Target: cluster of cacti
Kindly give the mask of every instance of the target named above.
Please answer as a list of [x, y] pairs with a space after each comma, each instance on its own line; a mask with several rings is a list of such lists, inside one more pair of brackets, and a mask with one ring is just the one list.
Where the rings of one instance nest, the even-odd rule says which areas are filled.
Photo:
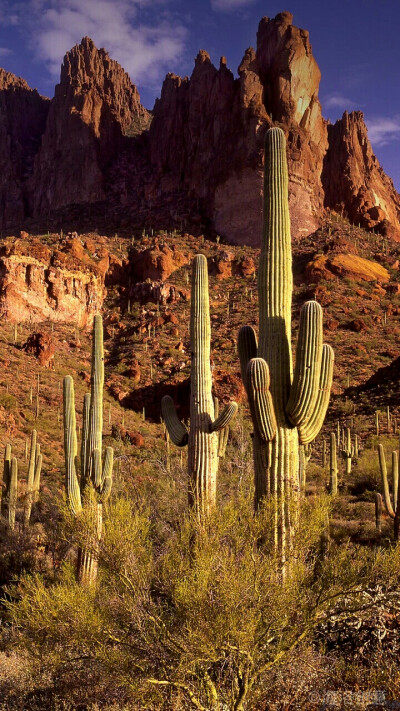
[[384, 449], [382, 444], [378, 444], [378, 453], [381, 476], [382, 483], [383, 497], [385, 508], [389, 517], [393, 519], [394, 525], [394, 537], [395, 541], [400, 540], [400, 498], [399, 477], [398, 456], [396, 451], [392, 451], [392, 469], [391, 473], [392, 485], [392, 499], [391, 496]]
[[253, 442], [255, 477], [255, 506], [259, 506], [264, 497], [273, 496], [276, 502], [276, 541], [284, 563], [288, 523], [293, 493], [299, 492], [299, 470], [298, 453], [299, 443], [305, 445], [313, 441], [321, 428], [329, 401], [333, 369], [333, 351], [329, 345], [323, 344], [322, 331], [322, 308], [316, 301], [309, 301], [302, 307], [294, 375], [292, 369], [291, 337], [292, 273], [291, 240], [288, 201], [288, 178], [284, 132], [278, 128], [272, 128], [266, 133], [264, 188], [264, 221], [259, 273], [258, 277], [260, 337], [258, 345], [254, 329], [246, 325], [240, 330], [238, 344], [243, 382], [248, 396], [254, 429]]
[[[9, 530], [14, 530], [15, 525], [18, 496], [18, 463], [16, 457], [12, 457], [12, 452], [11, 445], [7, 444], [5, 450], [2, 487], [0, 485], [0, 492], [1, 510], [2, 514], [6, 519]], [[34, 429], [31, 434], [31, 444], [28, 469], [26, 491], [24, 506], [23, 520], [24, 526], [28, 525], [31, 517], [32, 508], [33, 504], [37, 502], [39, 494], [42, 465], [42, 456], [40, 452], [40, 445], [37, 441], [37, 433]]]
[[84, 395], [80, 460], [80, 482], [77, 473], [77, 456], [78, 452], [77, 441], [74, 386], [71, 375], [64, 378], [63, 400], [64, 412], [64, 443], [67, 499], [72, 513], [76, 516], [85, 513], [91, 532], [87, 546], [79, 549], [77, 565], [77, 578], [83, 584], [89, 586], [95, 582], [97, 576], [98, 558], [98, 548], [102, 533], [103, 504], [109, 496], [112, 484], [113, 450], [110, 446], [106, 448], [104, 463], [102, 463], [103, 398], [104, 374], [103, 325], [101, 315], [95, 315], [93, 329], [91, 376], [91, 392]]
[[212, 374], [210, 362], [211, 329], [210, 322], [207, 261], [205, 255], [199, 254], [194, 257], [192, 271], [190, 330], [190, 344], [191, 354], [190, 431], [178, 418], [173, 400], [169, 395], [162, 398], [162, 414], [172, 442], [178, 446], [188, 445], [189, 501], [200, 517], [206, 515], [216, 503], [216, 486], [218, 463], [219, 431], [227, 427], [237, 410], [237, 404], [232, 402], [216, 417], [212, 389]]

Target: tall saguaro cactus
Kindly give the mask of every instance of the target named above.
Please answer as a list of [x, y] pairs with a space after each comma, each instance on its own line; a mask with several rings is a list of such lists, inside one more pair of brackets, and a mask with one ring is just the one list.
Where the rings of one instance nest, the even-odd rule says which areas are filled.
[[77, 571], [77, 578], [83, 585], [90, 586], [96, 581], [98, 562], [98, 547], [102, 534], [103, 504], [110, 495], [112, 483], [113, 451], [111, 447], [106, 448], [104, 463], [102, 465], [102, 432], [104, 369], [103, 326], [101, 315], [95, 315], [93, 329], [91, 382], [91, 393], [84, 396], [81, 450], [80, 455], [80, 482], [77, 473], [77, 442], [74, 386], [72, 376], [65, 376], [63, 386], [64, 424], [64, 446], [66, 477], [66, 487], [68, 503], [72, 512], [76, 516], [85, 515], [89, 532], [87, 546], [83, 546], [78, 552]]
[[255, 477], [255, 504], [257, 508], [265, 495], [276, 500], [275, 538], [284, 564], [287, 529], [290, 533], [290, 501], [299, 488], [298, 445], [312, 443], [321, 428], [329, 401], [333, 369], [333, 352], [331, 347], [322, 343], [322, 309], [316, 301], [306, 302], [301, 310], [295, 369], [293, 374], [291, 343], [291, 311], [293, 286], [290, 225], [288, 201], [288, 179], [284, 132], [278, 128], [272, 128], [266, 133], [265, 153], [263, 234], [258, 279], [259, 305], [259, 345], [253, 328], [246, 326], [240, 330], [238, 344], [243, 382], [248, 395], [254, 428], [253, 445]]
[[231, 402], [216, 419], [212, 391], [212, 376], [210, 363], [211, 331], [209, 305], [208, 278], [207, 260], [203, 254], [194, 256], [192, 272], [191, 307], [190, 328], [191, 362], [190, 427], [190, 432], [179, 420], [171, 396], [164, 396], [162, 400], [162, 414], [172, 442], [179, 446], [188, 445], [189, 501], [200, 517], [205, 516], [216, 503], [216, 484], [218, 464], [218, 432], [227, 426], [237, 411], [237, 403]]

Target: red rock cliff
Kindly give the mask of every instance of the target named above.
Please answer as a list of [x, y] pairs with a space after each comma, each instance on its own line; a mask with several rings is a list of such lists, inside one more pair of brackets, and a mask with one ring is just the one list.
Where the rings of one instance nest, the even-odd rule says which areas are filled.
[[31, 172], [34, 155], [37, 151], [44, 129], [50, 101], [40, 96], [36, 90], [32, 90], [24, 80], [0, 68], [0, 227], [4, 228], [8, 223], [16, 222], [23, 219], [25, 211], [23, 182]]
[[104, 174], [108, 164], [123, 143], [124, 135], [132, 126], [136, 120], [145, 119], [148, 112], [141, 106], [138, 92], [127, 74], [117, 62], [111, 60], [104, 49], [97, 50], [91, 39], [86, 37], [66, 55], [61, 70], [60, 84], [56, 85], [55, 96], [51, 103], [46, 127], [39, 152], [35, 160], [34, 173], [30, 182], [30, 200], [33, 213], [37, 215], [71, 204], [93, 203], [104, 199]]
[[272, 121], [283, 124], [288, 136], [290, 187], [290, 198], [294, 231], [298, 234], [310, 232], [315, 226], [323, 205], [323, 193], [320, 179], [323, 157], [327, 147], [327, 131], [318, 99], [320, 72], [313, 56], [307, 33], [293, 26], [291, 13], [282, 13], [274, 19], [262, 18], [257, 37], [257, 51], [248, 49], [238, 70], [240, 79], [235, 79], [222, 58], [219, 70], [212, 66], [208, 53], [200, 52], [190, 79], [168, 75], [164, 83], [160, 100], [156, 103], [150, 133], [151, 160], [157, 171], [160, 191], [187, 189], [200, 200], [204, 211], [211, 219], [214, 228], [224, 236], [236, 242], [259, 243], [261, 231], [263, 138]]
[[400, 240], [400, 195], [396, 192], [392, 180], [385, 174], [372, 150], [362, 112], [357, 111], [350, 113], [345, 112], [342, 118], [328, 127], [329, 147], [325, 160], [322, 177], [325, 194], [325, 205], [347, 215], [353, 223], [358, 223], [367, 228], [372, 228]]

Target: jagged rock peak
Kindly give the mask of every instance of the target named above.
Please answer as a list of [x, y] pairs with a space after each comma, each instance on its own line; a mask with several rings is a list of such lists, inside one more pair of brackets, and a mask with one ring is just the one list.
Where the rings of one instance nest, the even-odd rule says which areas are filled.
[[20, 88], [28, 90], [33, 91], [28, 84], [24, 79], [13, 74], [0, 67], [0, 91], [6, 90], [10, 88]]
[[81, 42], [65, 55], [61, 70], [61, 79], [56, 88], [40, 150], [35, 160], [34, 173], [29, 186], [31, 210], [35, 216], [49, 209], [55, 210], [70, 204], [81, 204], [105, 200], [104, 181], [109, 164], [123, 146], [126, 133], [136, 134], [145, 128], [149, 119], [149, 113], [141, 105], [138, 91], [125, 70], [102, 49], [98, 50], [90, 37], [84, 37]]
[[349, 113], [346, 111], [336, 123], [328, 126], [329, 148], [325, 157], [322, 178], [325, 195], [325, 205], [347, 215], [351, 221], [368, 228], [373, 228], [400, 241], [400, 196], [395, 189], [392, 180], [385, 174], [373, 152], [363, 114], [360, 110]]
[[86, 36], [82, 38], [81, 43], [76, 45], [65, 55], [61, 69], [60, 83], [56, 89], [56, 95], [65, 92], [66, 87], [71, 87], [75, 93], [99, 92], [103, 98], [116, 112], [124, 130], [131, 119], [130, 113], [141, 111], [140, 98], [138, 90], [127, 73], [118, 62], [110, 58], [105, 49], [98, 49], [91, 38]]

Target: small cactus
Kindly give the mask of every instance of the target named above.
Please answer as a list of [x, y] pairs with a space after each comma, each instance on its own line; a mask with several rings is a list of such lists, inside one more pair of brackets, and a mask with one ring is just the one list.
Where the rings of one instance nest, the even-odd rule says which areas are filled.
[[341, 451], [342, 458], [345, 460], [345, 471], [346, 475], [351, 475], [352, 459], [355, 453], [354, 447], [351, 440], [351, 432], [350, 428], [346, 428], [343, 447]]
[[330, 474], [329, 493], [333, 496], [337, 496], [338, 486], [338, 480], [337, 478], [338, 474], [337, 457], [336, 438], [335, 433], [331, 433], [330, 438]]
[[391, 498], [384, 449], [382, 444], [378, 444], [378, 453], [381, 476], [383, 493], [383, 499], [388, 516], [394, 520], [394, 540], [396, 541], [400, 540], [400, 489], [398, 485], [399, 474], [398, 461], [398, 456], [396, 451], [392, 451], [392, 500]]

